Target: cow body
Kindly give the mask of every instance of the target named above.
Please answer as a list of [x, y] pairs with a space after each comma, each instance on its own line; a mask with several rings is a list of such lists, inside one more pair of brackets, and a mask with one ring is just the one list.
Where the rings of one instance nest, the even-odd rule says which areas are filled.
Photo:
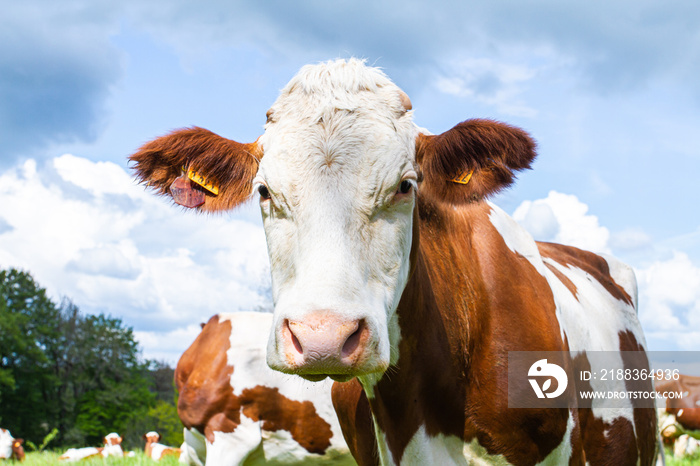
[[229, 465], [248, 464], [312, 464], [316, 463], [354, 464], [344, 439], [330, 400], [330, 383], [313, 384], [271, 371], [265, 363], [265, 349], [272, 315], [262, 313], [233, 313], [217, 315], [211, 318], [195, 341], [182, 356], [176, 368], [175, 377], [179, 393], [178, 412], [186, 428], [182, 460], [195, 464]]
[[[508, 353], [512, 351], [560, 351], [568, 368], [575, 363], [597, 368], [586, 351], [620, 352], [620, 366], [625, 365], [622, 350], [644, 355], [645, 342], [636, 312], [636, 281], [630, 268], [614, 259], [556, 244], [540, 243], [485, 197], [513, 183], [515, 172], [529, 167], [535, 156], [535, 142], [522, 130], [490, 120], [468, 120], [438, 136], [429, 135], [413, 124], [409, 98], [381, 72], [353, 59], [305, 67], [283, 90], [269, 112], [264, 134], [253, 144], [239, 144], [197, 128], [179, 131], [146, 144], [133, 157], [139, 177], [166, 194], [183, 166], [192, 167], [220, 186], [219, 195], [208, 194], [200, 210], [229, 210], [258, 191], [270, 258], [275, 311], [267, 351], [267, 363], [276, 370], [314, 380], [332, 379], [346, 384], [335, 387], [336, 407], [355, 457], [363, 463], [402, 464], [464, 464], [473, 460], [518, 464], [651, 464], [654, 460], [656, 415], [653, 409], [583, 407], [514, 409], [508, 407]], [[651, 390], [650, 380], [633, 388]]]
[[180, 449], [164, 445], [160, 443], [159, 444], [160, 436], [157, 432], [152, 431], [143, 435], [145, 442], [144, 451], [146, 456], [157, 461], [164, 457], [171, 456], [181, 457], [181, 453]]

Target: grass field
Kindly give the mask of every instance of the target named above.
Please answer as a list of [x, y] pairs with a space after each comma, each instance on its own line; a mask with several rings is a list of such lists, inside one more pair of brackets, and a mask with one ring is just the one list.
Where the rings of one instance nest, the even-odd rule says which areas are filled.
[[672, 450], [667, 448], [666, 451], [666, 466], [700, 466], [700, 451], [691, 456], [680, 459], [674, 458]]
[[136, 452], [136, 456], [120, 458], [112, 457], [104, 458], [96, 458], [74, 463], [66, 463], [62, 461], [57, 461], [62, 452], [49, 452], [45, 451], [40, 453], [33, 452], [26, 454], [26, 458], [22, 465], [25, 466], [39, 466], [54, 465], [77, 464], [84, 466], [138, 466], [151, 465], [174, 466], [179, 465], [178, 461], [176, 457], [167, 457], [162, 460], [157, 462], [145, 456], [143, 451]]
[[[151, 465], [174, 466], [179, 465], [177, 458], [171, 457], [162, 459], [162, 461], [156, 462], [146, 457], [142, 451], [137, 451], [135, 457], [116, 458], [112, 457], [104, 459], [99, 458], [78, 462], [82, 466], [140, 466]], [[59, 452], [44, 452], [40, 453], [28, 453], [22, 466], [32, 466], [63, 465], [67, 463], [58, 462]], [[696, 454], [691, 457], [680, 459], [675, 459], [671, 450], [667, 448], [666, 453], [666, 466], [700, 466], [700, 453]]]

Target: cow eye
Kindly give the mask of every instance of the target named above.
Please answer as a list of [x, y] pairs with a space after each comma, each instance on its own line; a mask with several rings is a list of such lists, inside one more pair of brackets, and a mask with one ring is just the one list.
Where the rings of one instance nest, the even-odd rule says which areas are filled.
[[268, 200], [271, 198], [270, 193], [268, 189], [265, 185], [261, 185], [258, 187], [258, 191], [260, 195], [261, 200]]
[[411, 190], [413, 186], [413, 185], [409, 180], [406, 180], [402, 181], [399, 187], [398, 192], [402, 194], [408, 194]]

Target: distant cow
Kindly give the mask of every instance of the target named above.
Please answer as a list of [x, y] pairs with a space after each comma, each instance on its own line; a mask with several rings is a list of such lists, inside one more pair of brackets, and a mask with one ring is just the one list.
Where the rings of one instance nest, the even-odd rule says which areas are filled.
[[0, 459], [13, 459], [21, 461], [25, 460], [25, 454], [23, 446], [24, 440], [20, 438], [14, 438], [8, 429], [0, 428]]
[[111, 433], [104, 437], [103, 442], [104, 446], [100, 448], [94, 447], [72, 448], [69, 449], [59, 457], [59, 461], [64, 461], [73, 462], [95, 457], [106, 457], [110, 456], [123, 457], [124, 453], [121, 446], [122, 438], [116, 433]]
[[272, 314], [250, 312], [214, 315], [206, 324], [194, 342], [180, 358], [175, 373], [175, 379], [179, 392], [178, 413], [186, 428], [182, 459], [192, 464], [207, 464], [219, 466], [245, 464], [313, 464], [317, 462], [327, 464], [355, 464], [341, 432], [331, 401], [331, 382], [312, 384], [295, 377], [283, 375], [268, 368], [265, 362], [267, 336], [272, 320]]
[[145, 455], [154, 460], [159, 460], [164, 457], [171, 456], [180, 456], [181, 449], [168, 446], [158, 443], [161, 435], [156, 432], [152, 431], [143, 435], [145, 442]]
[[671, 380], [660, 382], [656, 384], [656, 391], [660, 393], [669, 392], [679, 392], [683, 394], [682, 398], [668, 397], [666, 401], [666, 412], [673, 415], [683, 428], [691, 430], [700, 430], [700, 377], [681, 374], [678, 380]]

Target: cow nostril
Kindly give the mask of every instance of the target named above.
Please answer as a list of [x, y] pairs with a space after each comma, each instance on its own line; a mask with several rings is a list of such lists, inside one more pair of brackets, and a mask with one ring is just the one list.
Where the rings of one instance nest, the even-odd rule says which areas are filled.
[[364, 319], [358, 322], [357, 328], [347, 339], [343, 345], [341, 352], [341, 358], [345, 358], [354, 354], [358, 347], [362, 338], [362, 336], [366, 331], [366, 325]]
[[302, 354], [303, 356], [303, 350], [302, 346], [297, 337], [292, 330], [289, 325], [289, 321], [285, 319], [285, 325], [288, 332], [291, 337], [291, 340], [294, 347], [298, 354]]

